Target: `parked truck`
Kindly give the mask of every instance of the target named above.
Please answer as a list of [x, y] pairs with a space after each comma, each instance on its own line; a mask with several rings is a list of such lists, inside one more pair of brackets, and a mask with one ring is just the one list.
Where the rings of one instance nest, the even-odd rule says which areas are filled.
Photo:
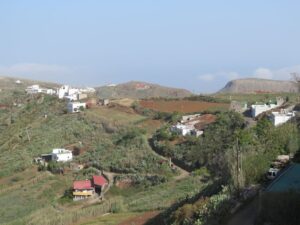
[[272, 162], [266, 176], [269, 180], [273, 180], [277, 176], [281, 169], [285, 168], [288, 164], [290, 160], [290, 156], [288, 155], [278, 155], [276, 159]]

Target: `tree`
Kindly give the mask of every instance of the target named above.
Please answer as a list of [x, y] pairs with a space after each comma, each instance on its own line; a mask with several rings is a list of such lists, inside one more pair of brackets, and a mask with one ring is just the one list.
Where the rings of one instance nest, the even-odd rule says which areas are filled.
[[293, 80], [297, 83], [298, 88], [298, 92], [300, 92], [300, 73], [296, 72], [292, 72], [294, 73], [291, 73], [292, 79]]

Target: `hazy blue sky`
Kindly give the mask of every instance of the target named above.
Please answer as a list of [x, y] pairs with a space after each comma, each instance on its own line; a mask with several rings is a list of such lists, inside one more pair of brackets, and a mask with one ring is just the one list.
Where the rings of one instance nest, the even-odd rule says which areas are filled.
[[198, 0], [53, 0], [0, 0], [0, 75], [16, 76], [81, 85], [100, 85], [135, 80], [147, 81], [165, 85], [186, 88], [196, 92], [210, 92], [218, 90], [230, 79], [245, 77], [259, 77], [279, 79], [290, 79], [289, 73], [300, 71], [300, 0], [253, 0], [249, 1], [217, 0], [204, 1]]

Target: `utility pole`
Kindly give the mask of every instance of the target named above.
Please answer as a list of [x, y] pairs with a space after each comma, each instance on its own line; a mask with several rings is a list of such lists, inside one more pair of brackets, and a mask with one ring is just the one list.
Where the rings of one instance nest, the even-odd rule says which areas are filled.
[[238, 196], [240, 193], [239, 194], [240, 190], [239, 177], [239, 171], [240, 173], [239, 168], [239, 151], [240, 153], [239, 144], [239, 140], [237, 137], [236, 142], [236, 172], [237, 186]]
[[27, 126], [26, 128], [26, 132], [28, 139], [29, 143], [30, 141], [30, 137]]

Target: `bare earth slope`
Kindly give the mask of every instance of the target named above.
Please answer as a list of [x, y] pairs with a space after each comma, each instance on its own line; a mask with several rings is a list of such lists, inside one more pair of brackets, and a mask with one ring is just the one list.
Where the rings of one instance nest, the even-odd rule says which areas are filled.
[[131, 81], [131, 82], [121, 84], [114, 86], [106, 86], [98, 87], [96, 88], [97, 94], [99, 97], [104, 98], [131, 98], [135, 99], [148, 98], [160, 97], [171, 98], [181, 98], [191, 96], [192, 94], [190, 91], [183, 89], [174, 88], [166, 87], [155, 84], [148, 83], [135, 81]]
[[292, 81], [272, 80], [262, 79], [250, 78], [248, 79], [239, 79], [228, 82], [224, 88], [219, 91], [219, 93], [291, 93], [298, 92], [298, 89], [296, 83]]

